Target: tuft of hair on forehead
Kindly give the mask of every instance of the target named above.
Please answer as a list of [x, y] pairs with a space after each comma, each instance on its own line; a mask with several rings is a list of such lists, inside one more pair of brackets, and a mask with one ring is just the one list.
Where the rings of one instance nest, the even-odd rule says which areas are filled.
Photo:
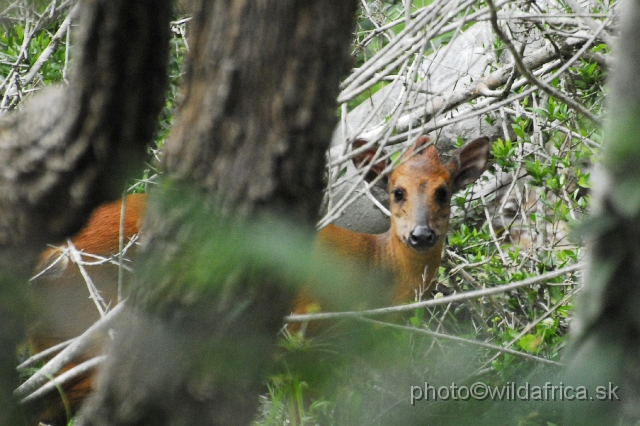
[[[413, 156], [419, 156], [431, 162], [441, 163], [436, 147], [431, 142], [431, 137], [424, 135], [419, 137], [416, 141], [404, 154], [402, 158], [403, 162], [407, 160]], [[422, 151], [416, 154], [414, 154], [420, 150]]]

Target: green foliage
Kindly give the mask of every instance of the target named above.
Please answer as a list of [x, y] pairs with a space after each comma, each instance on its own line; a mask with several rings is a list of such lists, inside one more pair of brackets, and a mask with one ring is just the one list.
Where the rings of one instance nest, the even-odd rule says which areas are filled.
[[[5, 78], [9, 73], [13, 65], [18, 62], [21, 49], [25, 35], [23, 26], [8, 27], [4, 32], [0, 33], [0, 77]], [[25, 69], [31, 68], [49, 44], [51, 40], [52, 32], [59, 26], [60, 22], [54, 22], [46, 28], [36, 33], [31, 39], [28, 47], [26, 51], [26, 61], [20, 65]], [[43, 84], [48, 85], [58, 82], [62, 80], [62, 72], [65, 62], [65, 55], [66, 48], [64, 43], [60, 43], [49, 60], [45, 63], [40, 71], [40, 77]]]
[[500, 38], [496, 38], [493, 44], [494, 53], [499, 62], [504, 52], [506, 47], [504, 43]]
[[511, 140], [506, 140], [498, 139], [493, 145], [492, 154], [497, 164], [502, 167], [513, 168], [515, 165], [515, 161], [514, 157], [515, 153], [515, 148]]
[[186, 31], [186, 23], [174, 24], [172, 34], [175, 36], [170, 39], [169, 76], [169, 86], [167, 91], [166, 102], [159, 119], [158, 130], [156, 138], [156, 148], [160, 149], [163, 145], [171, 129], [177, 108], [176, 101], [179, 88], [182, 81], [184, 59], [187, 52], [184, 35]]

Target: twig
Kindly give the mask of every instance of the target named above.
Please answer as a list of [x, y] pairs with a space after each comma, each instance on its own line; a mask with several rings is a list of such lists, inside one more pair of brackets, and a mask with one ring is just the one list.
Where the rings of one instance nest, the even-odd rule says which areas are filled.
[[48, 46], [41, 53], [37, 60], [23, 79], [23, 85], [29, 84], [55, 51], [56, 48], [62, 38], [66, 36], [67, 32], [70, 27], [71, 22], [76, 16], [80, 7], [80, 3], [77, 3], [70, 12], [61, 25], [58, 30], [51, 39]]
[[[579, 3], [575, 0], [564, 0], [567, 5], [575, 12], [575, 16], [580, 20], [584, 22], [586, 26], [590, 28], [592, 32], [598, 32], [598, 22], [591, 18], [591, 16], [583, 10]], [[610, 46], [614, 45], [613, 41], [611, 37], [606, 31], [602, 31], [600, 35], [604, 42]]]
[[[498, 36], [503, 42], [509, 50], [513, 58], [519, 72], [533, 85], [537, 86], [545, 92], [561, 100], [572, 109], [588, 118], [597, 124], [602, 123], [600, 119], [580, 104], [545, 82], [536, 78], [525, 65], [521, 57], [518, 53], [510, 38], [502, 31], [497, 21], [497, 14], [495, 6], [492, 0], [486, 0], [491, 12], [491, 18], [490, 20], [494, 30]], [[600, 32], [606, 24], [605, 20], [596, 34]]]
[[[487, 207], [487, 203], [485, 199], [484, 200], [484, 195], [480, 194], [481, 199], [484, 210], [485, 215], [492, 240], [501, 258], [503, 265], [507, 266], [511, 262], [508, 262], [506, 257], [500, 246], [500, 242], [498, 237], [493, 228], [492, 221]], [[508, 277], [511, 278], [511, 276]]]
[[[454, 15], [464, 10], [474, 2], [474, 0], [467, 0], [461, 5], [452, 10], [447, 11], [437, 19], [435, 11], [431, 14], [426, 14], [412, 21], [411, 25], [407, 27], [394, 39], [382, 49], [369, 61], [356, 72], [347, 78], [343, 84], [344, 88], [338, 97], [338, 103], [347, 102], [374, 85], [398, 66], [402, 61], [415, 53], [420, 47], [419, 41], [432, 39], [449, 21], [443, 15]], [[425, 35], [417, 35], [428, 24], [432, 25]], [[438, 5], [442, 7], [444, 2], [435, 2], [431, 5]]]
[[577, 263], [561, 269], [523, 280], [515, 283], [466, 292], [445, 297], [439, 299], [435, 299], [403, 305], [362, 311], [355, 311], [335, 312], [311, 314], [293, 315], [285, 317], [285, 322], [301, 322], [321, 320], [328, 320], [368, 316], [372, 316], [411, 311], [417, 309], [435, 306], [502, 293], [520, 288], [525, 287], [581, 269], [584, 265], [581, 263]]
[[[487, 263], [489, 261], [484, 261], [473, 264], [464, 265], [456, 266], [454, 262], [450, 260], [446, 260], [446, 265], [451, 269], [450, 276], [458, 275], [471, 286], [476, 289], [480, 287], [475, 281], [471, 275], [462, 268], [468, 267], [472, 267], [483, 264]], [[498, 312], [504, 313], [504, 311], [502, 307], [498, 301], [494, 297], [490, 297], [489, 299], [494, 308]], [[448, 254], [453, 253], [448, 250], [447, 251]], [[474, 306], [470, 304], [469, 306]]]
[[53, 358], [42, 368], [21, 385], [14, 391], [14, 395], [18, 398], [23, 398], [30, 394], [47, 382], [50, 377], [55, 375], [78, 356], [96, 344], [97, 337], [105, 334], [106, 330], [112, 327], [125, 307], [126, 301], [123, 301], [78, 337], [66, 348]]
[[23, 370], [33, 365], [39, 361], [45, 358], [62, 350], [71, 344], [75, 339], [70, 339], [63, 342], [55, 345], [44, 350], [32, 356], [16, 367], [17, 370]]
[[69, 253], [73, 261], [77, 266], [87, 285], [90, 296], [99, 312], [101, 317], [103, 317], [107, 308], [107, 304], [101, 296], [89, 274], [84, 267], [81, 253], [77, 250], [70, 239], [67, 239], [67, 244], [69, 249]]
[[391, 212], [376, 198], [372, 195], [370, 191], [370, 187], [364, 190], [364, 192], [367, 197], [385, 216], [390, 217], [391, 217]]
[[77, 377], [82, 375], [89, 371], [94, 369], [102, 363], [106, 358], [105, 354], [90, 359], [68, 370], [56, 377], [20, 401], [20, 403], [25, 404], [29, 403], [42, 397], [56, 388]]
[[125, 224], [126, 202], [126, 193], [123, 193], [121, 203], [118, 243], [119, 243], [118, 262], [118, 276], [117, 299], [118, 303], [124, 299], [124, 270], [123, 265], [124, 257], [124, 230]]
[[476, 346], [519, 357], [536, 362], [558, 366], [562, 366], [563, 364], [544, 358], [514, 350], [502, 347], [492, 344], [445, 334], [421, 328], [405, 326], [396, 324], [388, 323], [363, 317], [358, 317], [357, 320], [360, 321], [418, 334], [421, 334], [440, 339], [445, 339], [464, 344]]
[[[574, 295], [580, 291], [581, 287], [571, 292], [563, 297], [559, 302], [549, 309], [549, 310], [526, 326], [513, 338], [503, 346], [505, 349], [508, 348], [518, 341], [523, 336], [532, 329], [538, 324], [549, 316], [554, 312], [560, 307], [569, 301]], [[479, 374], [482, 370], [491, 364], [497, 358], [499, 354], [496, 354], [484, 363], [474, 374], [475, 375]]]

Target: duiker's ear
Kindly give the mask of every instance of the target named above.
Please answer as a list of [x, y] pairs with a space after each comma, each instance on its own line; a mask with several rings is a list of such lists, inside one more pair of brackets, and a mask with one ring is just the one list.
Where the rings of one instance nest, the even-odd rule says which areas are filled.
[[[379, 147], [376, 145], [356, 156], [352, 160], [357, 169], [368, 165], [375, 155]], [[376, 162], [365, 176], [365, 180], [368, 182], [372, 182], [376, 177], [380, 175], [389, 164], [389, 158], [381, 159]], [[352, 149], [360, 148], [368, 143], [365, 139], [356, 139], [352, 144]], [[381, 178], [381, 184], [386, 184], [386, 177]], [[384, 156], [383, 152], [380, 156]]]
[[489, 138], [483, 137], [470, 142], [455, 152], [445, 166], [450, 171], [453, 184], [453, 191], [455, 192], [465, 187], [479, 178], [486, 169], [491, 145]]

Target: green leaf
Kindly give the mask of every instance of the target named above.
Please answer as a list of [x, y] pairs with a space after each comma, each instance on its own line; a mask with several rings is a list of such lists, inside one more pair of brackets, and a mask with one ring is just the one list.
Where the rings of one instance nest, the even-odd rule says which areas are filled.
[[524, 350], [531, 353], [537, 353], [540, 345], [542, 341], [540, 337], [536, 335], [532, 334], [527, 334], [521, 338], [518, 342], [519, 347]]

